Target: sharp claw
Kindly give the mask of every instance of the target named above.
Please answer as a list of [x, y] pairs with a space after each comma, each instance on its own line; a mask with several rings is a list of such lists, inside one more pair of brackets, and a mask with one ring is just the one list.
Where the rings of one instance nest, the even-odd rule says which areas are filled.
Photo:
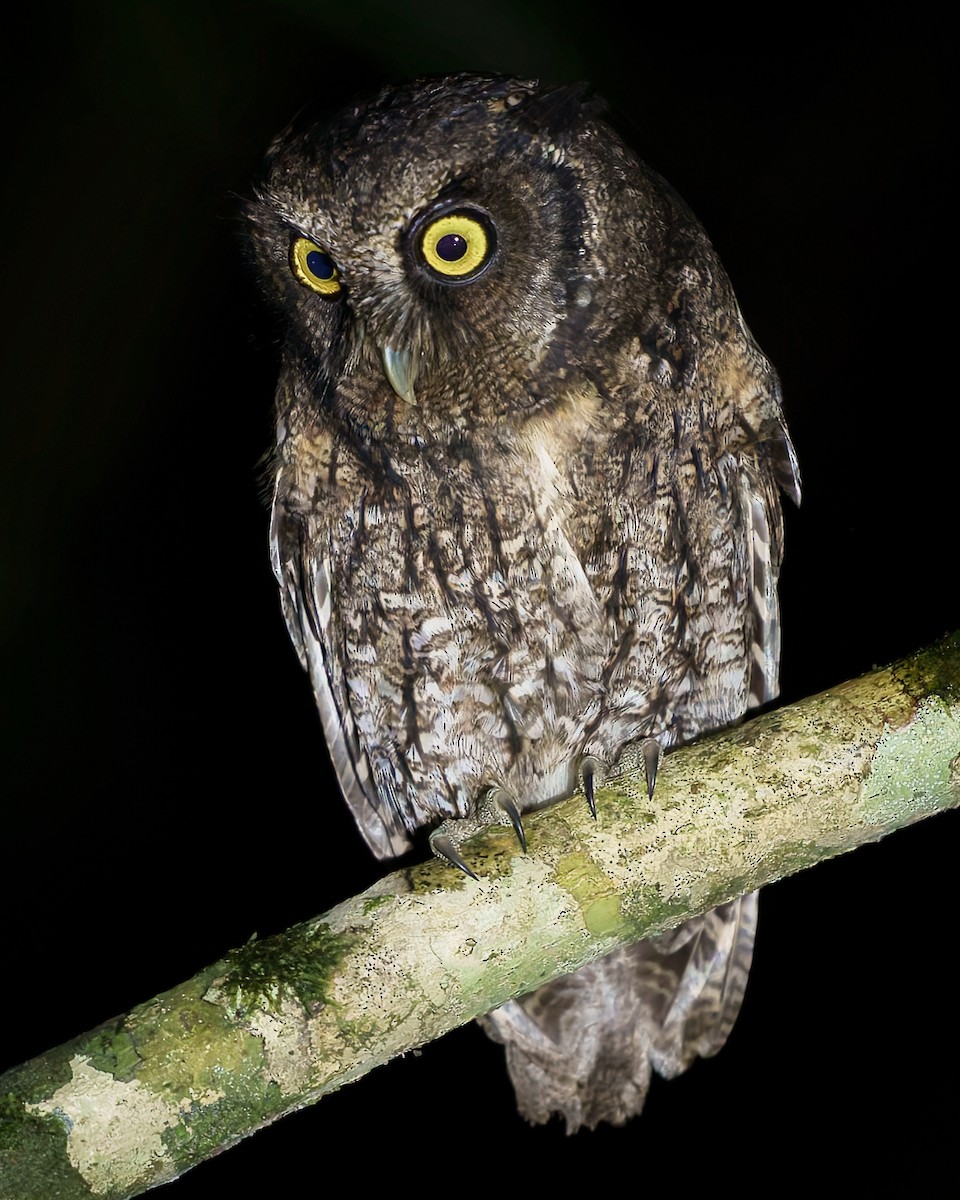
[[648, 738], [642, 743], [642, 752], [647, 783], [648, 799], [652, 799], [654, 790], [661, 753], [661, 748], [656, 739]]
[[596, 788], [598, 780], [602, 783], [605, 776], [605, 771], [602, 761], [592, 755], [587, 755], [580, 762], [580, 774], [585, 796], [591, 814], [595, 821], [597, 817], [596, 798]]
[[595, 773], [593, 764], [588, 762], [583, 765], [582, 772], [583, 783], [585, 795], [592, 818], [596, 821], [597, 817], [595, 790]]
[[479, 880], [459, 853], [452, 840], [444, 834], [431, 839], [431, 846], [434, 851], [446, 859], [452, 865], [474, 880]]
[[525, 854], [527, 849], [526, 839], [519, 808], [513, 798], [505, 791], [498, 789], [492, 799], [497, 806], [506, 814], [515, 831], [522, 849]]

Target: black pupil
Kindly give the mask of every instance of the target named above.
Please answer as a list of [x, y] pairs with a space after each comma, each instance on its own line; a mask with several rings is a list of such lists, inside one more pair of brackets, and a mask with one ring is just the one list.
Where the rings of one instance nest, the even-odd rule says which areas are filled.
[[310, 251], [306, 257], [306, 264], [310, 272], [316, 277], [322, 280], [331, 280], [335, 273], [334, 265], [329, 255], [320, 251]]
[[459, 234], [447, 234], [440, 238], [436, 246], [436, 253], [442, 259], [449, 262], [454, 262], [462, 258], [467, 250], [467, 240]]

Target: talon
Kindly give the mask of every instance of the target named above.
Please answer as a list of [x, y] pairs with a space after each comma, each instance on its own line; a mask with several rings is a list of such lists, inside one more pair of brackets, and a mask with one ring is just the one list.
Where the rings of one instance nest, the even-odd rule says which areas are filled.
[[656, 739], [646, 738], [642, 744], [642, 752], [647, 783], [648, 799], [652, 799], [654, 790], [661, 753], [661, 748]]
[[431, 848], [438, 854], [444, 858], [453, 866], [461, 871], [472, 879], [479, 881], [477, 877], [459, 853], [452, 840], [447, 835], [440, 835], [430, 839]]
[[491, 801], [501, 809], [507, 816], [516, 833], [523, 852], [526, 853], [527, 847], [525, 833], [523, 828], [520, 810], [513, 798], [508, 793], [501, 789], [497, 789], [491, 797]]
[[593, 819], [597, 820], [596, 799], [595, 792], [598, 772], [602, 782], [603, 774], [602, 765], [598, 759], [588, 755], [582, 761], [580, 765], [580, 773], [586, 800]]

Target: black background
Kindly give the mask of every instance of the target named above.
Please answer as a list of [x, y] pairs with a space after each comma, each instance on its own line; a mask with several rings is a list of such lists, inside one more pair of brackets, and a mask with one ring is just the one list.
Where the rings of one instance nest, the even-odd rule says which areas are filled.
[[[386, 81], [439, 70], [494, 68], [557, 82], [588, 78], [634, 130], [633, 144], [685, 196], [711, 233], [755, 335], [779, 370], [806, 487], [802, 508], [788, 511], [783, 581], [783, 700], [790, 702], [925, 645], [956, 625], [956, 387], [953, 344], [954, 214], [946, 183], [952, 153], [947, 36], [921, 6], [902, 16], [778, 7], [769, 24], [731, 9], [707, 18], [681, 6], [614, 16], [610, 3], [438, 4], [174, 1], [160, 5], [93, 0], [39, 9], [6, 48], [2, 481], [3, 787], [0, 868], [4, 912], [0, 1002], [0, 1071], [185, 979], [229, 948], [323, 911], [380, 876], [330, 780], [309, 688], [287, 641], [267, 557], [267, 519], [257, 461], [268, 444], [275, 359], [272, 328], [241, 258], [236, 196], [248, 194], [267, 142], [302, 105], [333, 107]], [[943, 1165], [956, 1111], [953, 873], [957, 824], [951, 813], [766, 890], [754, 969], [740, 1021], [721, 1056], [654, 1090], [641, 1120], [567, 1140], [559, 1126], [531, 1130], [516, 1117], [499, 1050], [471, 1025], [269, 1128], [171, 1185], [170, 1197], [290, 1193], [343, 1161], [371, 1189], [428, 1171], [442, 1188], [467, 1189], [505, 1173], [510, 1188], [630, 1172], [638, 1188], [669, 1180], [693, 1188], [794, 1185], [819, 1178], [828, 1159], [862, 1185], [904, 1168], [916, 1182]]]

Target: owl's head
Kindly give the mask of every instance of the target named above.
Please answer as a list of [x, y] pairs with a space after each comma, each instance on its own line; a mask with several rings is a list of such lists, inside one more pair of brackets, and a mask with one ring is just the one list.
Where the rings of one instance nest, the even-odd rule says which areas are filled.
[[598, 342], [657, 323], [655, 294], [663, 273], [667, 230], [675, 252], [678, 227], [690, 226], [693, 242], [700, 232], [660, 179], [641, 165], [605, 124], [581, 87], [542, 90], [534, 81], [460, 74], [384, 90], [369, 103], [353, 106], [329, 123], [284, 133], [271, 148], [266, 181], [250, 208], [257, 254], [264, 274], [287, 315], [286, 361], [297, 377], [311, 380], [311, 393], [372, 418], [401, 399], [413, 424], [489, 422], [549, 403], [586, 358], [598, 361]]

